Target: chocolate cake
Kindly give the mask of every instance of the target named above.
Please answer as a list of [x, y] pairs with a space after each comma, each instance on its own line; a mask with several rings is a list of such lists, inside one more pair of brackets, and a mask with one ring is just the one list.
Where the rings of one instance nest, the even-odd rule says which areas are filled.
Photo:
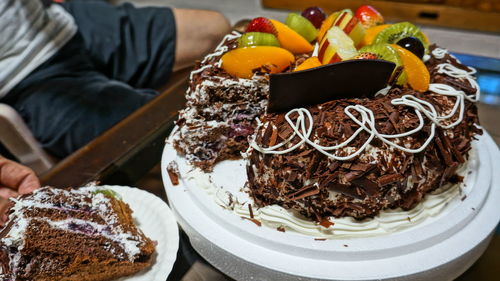
[[225, 37], [215, 51], [204, 58], [195, 68], [190, 77], [190, 84], [186, 94], [187, 103], [184, 109], [180, 111], [177, 123], [179, 129], [175, 134], [173, 143], [176, 149], [181, 153], [194, 165], [206, 171], [210, 171], [215, 163], [227, 159], [241, 158], [240, 152], [245, 151], [248, 146], [247, 137], [254, 133], [254, 118], [264, 113], [267, 103], [269, 85], [267, 75], [257, 73], [250, 79], [236, 78], [226, 73], [220, 66], [220, 58], [226, 52], [237, 47], [237, 39], [241, 36], [236, 31]]
[[263, 115], [248, 152], [249, 162], [247, 168], [249, 192], [259, 206], [277, 204], [297, 211], [319, 222], [330, 216], [351, 216], [357, 219], [376, 216], [382, 209], [397, 208], [410, 209], [423, 199], [425, 194], [449, 182], [455, 183], [462, 180], [455, 173], [458, 167], [466, 164], [474, 135], [483, 133], [477, 126], [478, 122], [477, 109], [474, 103], [479, 96], [479, 89], [472, 75], [475, 71], [463, 65], [445, 50], [432, 45], [431, 56], [426, 59], [426, 65], [431, 75], [431, 83], [427, 92], [421, 92], [397, 86], [378, 93], [375, 98], [339, 99], [306, 108], [295, 109], [285, 113]]
[[82, 281], [111, 280], [136, 273], [150, 266], [155, 249], [155, 243], [145, 236], [136, 226], [131, 215], [132, 211], [127, 204], [117, 198], [112, 191], [92, 186], [76, 189], [57, 189], [48, 187], [42, 188], [29, 195], [25, 195], [12, 200], [8, 223], [0, 232], [0, 280], [75, 280]]
[[345, 9], [328, 15], [316, 10], [318, 17], [306, 13], [310, 18], [291, 12], [284, 23], [262, 17], [252, 19], [242, 35], [235, 33], [229, 34], [212, 54], [208, 55], [191, 74], [191, 83], [186, 96], [188, 101], [177, 123], [179, 130], [174, 134], [173, 145], [190, 163], [208, 173], [220, 160], [240, 158], [240, 153], [246, 158], [248, 182], [246, 188], [257, 207], [276, 205], [291, 209], [319, 222], [324, 222], [325, 218], [350, 216], [359, 219], [377, 216], [382, 210], [394, 208], [411, 209], [424, 199], [426, 194], [450, 183], [459, 183], [462, 179], [456, 171], [466, 165], [474, 136], [481, 133], [475, 103], [479, 98], [479, 88], [474, 76], [475, 70], [462, 64], [446, 50], [430, 44], [429, 39], [418, 27], [408, 22], [385, 24], [380, 14], [372, 6], [366, 16]]

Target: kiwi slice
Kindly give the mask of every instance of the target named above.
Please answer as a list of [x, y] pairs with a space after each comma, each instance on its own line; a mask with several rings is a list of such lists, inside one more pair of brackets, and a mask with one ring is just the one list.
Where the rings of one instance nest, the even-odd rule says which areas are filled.
[[280, 45], [278, 39], [273, 34], [260, 32], [247, 32], [240, 37], [238, 41], [238, 46], [240, 47], [259, 46], [273, 46], [280, 47]]
[[[358, 52], [360, 53], [370, 53], [376, 55], [378, 59], [389, 61], [395, 63], [397, 67], [403, 67], [403, 63], [397, 51], [387, 43], [380, 43], [378, 44], [373, 44], [362, 47]], [[405, 85], [407, 80], [407, 76], [405, 71], [403, 71], [398, 78], [396, 84], [401, 85]]]
[[395, 44], [402, 39], [408, 37], [414, 37], [420, 40], [424, 46], [427, 54], [428, 50], [428, 43], [425, 38], [425, 37], [418, 27], [408, 22], [402, 22], [393, 24], [379, 32], [372, 43], [376, 44], [385, 43], [391, 44]]
[[112, 190], [108, 189], [99, 189], [91, 193], [96, 194], [100, 193], [108, 197], [110, 197], [118, 200], [122, 200], [122, 197], [116, 192]]
[[313, 41], [316, 38], [318, 31], [310, 21], [304, 17], [298, 14], [292, 13], [290, 13], [287, 17], [285, 22], [288, 27], [289, 27], [298, 33], [303, 37], [309, 42]]

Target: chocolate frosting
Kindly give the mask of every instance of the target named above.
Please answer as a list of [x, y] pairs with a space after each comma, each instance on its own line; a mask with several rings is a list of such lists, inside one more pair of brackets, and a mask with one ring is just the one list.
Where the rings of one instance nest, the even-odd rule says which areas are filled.
[[[264, 154], [252, 149], [249, 154], [248, 183], [251, 195], [259, 206], [276, 204], [295, 210], [319, 222], [329, 216], [351, 216], [358, 219], [375, 216], [383, 209], [400, 207], [409, 210], [424, 198], [425, 194], [449, 182], [456, 183], [462, 179], [455, 174], [460, 165], [466, 163], [474, 136], [483, 132], [475, 125], [479, 124], [476, 105], [466, 100], [463, 121], [451, 129], [436, 128], [436, 134], [429, 145], [420, 153], [408, 153], [392, 147], [375, 138], [371, 141], [369, 151], [365, 151], [357, 157], [347, 161], [336, 161], [305, 144], [294, 150], [285, 154]], [[413, 95], [434, 105], [441, 114], [450, 110], [454, 103], [455, 98], [428, 92], [423, 93], [406, 88], [394, 87], [385, 95], [380, 95], [374, 98], [334, 100], [308, 108], [313, 118], [313, 140], [324, 146], [332, 146], [347, 140], [359, 127], [344, 111], [346, 106], [359, 104], [373, 110], [377, 130], [383, 134], [394, 134], [409, 131], [417, 127], [419, 123], [418, 118], [410, 107], [399, 105], [393, 105], [391, 101], [404, 95]], [[270, 147], [287, 139], [293, 133], [282, 113], [265, 114], [261, 119], [264, 125], [256, 132], [256, 143], [262, 147]], [[472, 95], [475, 91], [470, 84], [465, 80], [438, 75], [435, 70], [437, 64], [447, 62], [461, 68], [465, 67], [448, 55], [440, 60], [433, 58], [427, 64], [433, 83], [446, 83]], [[427, 120], [422, 131], [407, 137], [401, 137], [397, 141], [401, 144], [411, 148], [420, 147], [429, 136], [431, 123]], [[369, 136], [364, 130], [355, 139], [347, 150], [337, 150], [336, 155], [343, 156], [350, 154], [348, 149], [354, 150], [359, 149]], [[296, 143], [300, 140], [296, 136], [291, 143]], [[295, 120], [296, 116], [292, 114], [290, 119]]]

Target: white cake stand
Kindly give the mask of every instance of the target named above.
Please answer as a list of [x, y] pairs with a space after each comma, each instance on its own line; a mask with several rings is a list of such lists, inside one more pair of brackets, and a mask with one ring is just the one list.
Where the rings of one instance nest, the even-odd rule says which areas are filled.
[[[165, 148], [162, 159], [162, 177], [172, 210], [178, 221], [189, 237], [194, 248], [214, 266], [232, 278], [240, 280], [452, 280], [460, 275], [477, 260], [486, 248], [500, 219], [500, 152], [490, 136], [485, 132], [476, 144], [479, 163], [474, 176], [474, 183], [466, 199], [455, 206], [453, 210], [431, 221], [394, 234], [364, 238], [318, 241], [309, 236], [291, 232], [282, 233], [267, 227], [257, 227], [251, 222], [241, 219], [212, 202], [203, 199], [203, 191], [196, 186], [189, 186], [183, 178], [178, 186], [172, 186], [166, 168], [171, 161], [181, 159], [168, 143]], [[232, 171], [228, 171], [227, 177], [234, 177]]]

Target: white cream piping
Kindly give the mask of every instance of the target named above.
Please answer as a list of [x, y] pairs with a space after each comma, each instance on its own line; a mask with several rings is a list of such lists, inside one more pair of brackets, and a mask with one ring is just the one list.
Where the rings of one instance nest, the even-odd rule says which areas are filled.
[[[228, 51], [228, 47], [223, 45], [224, 44], [229, 40], [232, 40], [241, 36], [241, 34], [236, 31], [232, 31], [231, 33], [226, 35], [215, 49], [214, 52], [206, 56], [205, 57], [201, 62], [202, 67], [198, 69], [191, 72], [190, 77], [189, 79], [192, 80], [194, 75], [200, 73], [206, 69], [210, 68], [214, 66], [213, 64], [203, 65], [203, 64], [207, 62], [210, 58], [220, 56], [226, 52]], [[221, 65], [222, 61], [220, 59], [215, 65], [217, 67], [221, 67]]]
[[[448, 63], [444, 63], [437, 66], [437, 72], [455, 78], [466, 79], [476, 91], [473, 95], [469, 95], [448, 85], [439, 83], [433, 83], [429, 85], [429, 90], [440, 95], [456, 97], [456, 101], [451, 111], [447, 114], [440, 116], [434, 106], [428, 102], [411, 95], [406, 95], [392, 100], [391, 104], [412, 107], [419, 120], [419, 125], [414, 129], [403, 133], [391, 135], [383, 134], [378, 131], [375, 125], [375, 118], [372, 110], [362, 105], [353, 105], [347, 106], [344, 110], [345, 114], [360, 126], [347, 140], [339, 144], [332, 146], [322, 146], [318, 142], [311, 139], [312, 131], [314, 126], [312, 115], [307, 109], [303, 108], [294, 109], [290, 111], [285, 115], [285, 119], [293, 131], [292, 135], [282, 142], [270, 147], [262, 147], [256, 143], [256, 134], [250, 141], [250, 146], [254, 149], [264, 154], [286, 154], [298, 148], [305, 143], [309, 145], [328, 157], [333, 159], [342, 161], [352, 159], [356, 157], [365, 150], [369, 143], [376, 137], [385, 143], [393, 147], [409, 153], [418, 153], [424, 150], [430, 143], [435, 135], [436, 125], [445, 129], [451, 128], [459, 124], [463, 120], [464, 108], [464, 99], [474, 102], [479, 101], [479, 86], [472, 75], [477, 71], [471, 68], [469, 72], [458, 68]], [[402, 146], [388, 139], [407, 137], [420, 131], [425, 126], [422, 114], [424, 115], [432, 122], [429, 136], [421, 146], [417, 148], [411, 148]], [[365, 143], [358, 149], [346, 156], [341, 156], [327, 152], [340, 149], [347, 147], [362, 131], [368, 132], [369, 136]], [[277, 150], [291, 143], [295, 136], [299, 137], [300, 141], [283, 150]], [[436, 52], [432, 52], [433, 55], [437, 54], [440, 58], [444, 57], [442, 49]], [[358, 120], [351, 112], [352, 110], [357, 111], [362, 119]], [[295, 112], [298, 116], [295, 122], [289, 117]], [[385, 88], [376, 93], [383, 95], [387, 93]], [[453, 122], [449, 121], [455, 116], [459, 110], [458, 118]], [[257, 131], [264, 125], [259, 121]], [[452, 123], [448, 124], [444, 121], [448, 121]]]

